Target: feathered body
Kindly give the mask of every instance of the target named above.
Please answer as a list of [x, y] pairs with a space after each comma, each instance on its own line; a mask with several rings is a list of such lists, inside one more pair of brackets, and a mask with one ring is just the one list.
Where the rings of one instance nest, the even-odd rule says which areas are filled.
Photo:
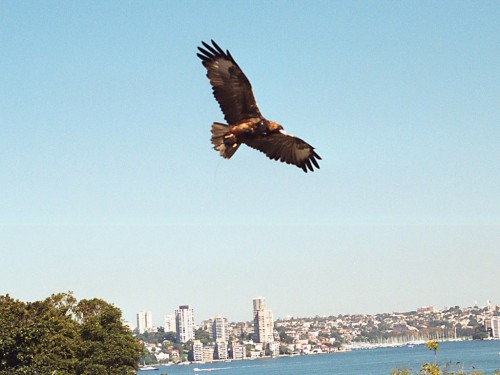
[[212, 46], [202, 41], [204, 48], [198, 46], [198, 56], [207, 70], [207, 74], [213, 89], [213, 93], [224, 115], [227, 124], [213, 123], [211, 130], [212, 134], [211, 141], [215, 149], [219, 152], [221, 156], [228, 159], [232, 157], [242, 143], [247, 145], [264, 153], [271, 159], [299, 166], [304, 172], [313, 171], [315, 167], [319, 169], [317, 159], [321, 160], [320, 156], [315, 152], [313, 147], [301, 139], [285, 133], [282, 126], [275, 122], [264, 119], [258, 108], [252, 90], [250, 82], [234, 60], [229, 51], [224, 52], [212, 39]]

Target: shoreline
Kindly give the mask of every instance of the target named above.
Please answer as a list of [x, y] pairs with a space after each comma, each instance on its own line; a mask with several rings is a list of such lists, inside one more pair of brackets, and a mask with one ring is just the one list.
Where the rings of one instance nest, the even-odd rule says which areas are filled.
[[[334, 350], [326, 352], [312, 352], [296, 354], [286, 354], [274, 356], [262, 356], [253, 358], [233, 359], [216, 359], [208, 361], [190, 361], [174, 363], [158, 363], [149, 365], [154, 367], [162, 366], [166, 367], [175, 366], [202, 365], [216, 363], [228, 363], [235, 362], [252, 361], [264, 359], [274, 359], [292, 357], [311, 356], [315, 355], [336, 354], [345, 353], [355, 351], [403, 347], [411, 347], [425, 345], [425, 340], [418, 340], [404, 343], [367, 343], [351, 344], [340, 350]], [[453, 342], [476, 341], [500, 341], [500, 339], [493, 338], [481, 340], [474, 340], [471, 338], [459, 338], [455, 339], [449, 339], [438, 341], [441, 342]]]

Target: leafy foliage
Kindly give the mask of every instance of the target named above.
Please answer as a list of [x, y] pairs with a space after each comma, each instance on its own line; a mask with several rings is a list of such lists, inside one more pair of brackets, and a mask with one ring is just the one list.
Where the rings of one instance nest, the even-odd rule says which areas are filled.
[[203, 344], [204, 345], [208, 345], [214, 340], [211, 340], [209, 332], [201, 328], [199, 328], [195, 330], [195, 338], [196, 340], [200, 340]]
[[[434, 351], [434, 365], [432, 366], [436, 367], [437, 357], [437, 352], [439, 349], [439, 345], [437, 341], [435, 340], [429, 340], [425, 344], [428, 349]], [[431, 372], [430, 374], [433, 375], [435, 374]]]
[[411, 373], [409, 369], [394, 369], [391, 371], [391, 375], [410, 375]]
[[429, 364], [427, 363], [423, 365], [422, 366], [421, 370], [419, 374], [424, 375], [440, 375], [443, 373], [442, 372], [439, 366], [435, 364]]
[[27, 303], [15, 300], [8, 295], [0, 296], [0, 374], [47, 374], [51, 373], [64, 374], [122, 374], [135, 373], [138, 358], [142, 353], [142, 348], [129, 331], [121, 322], [121, 310], [100, 299], [82, 300], [78, 303], [71, 293], [59, 293], [41, 301]]

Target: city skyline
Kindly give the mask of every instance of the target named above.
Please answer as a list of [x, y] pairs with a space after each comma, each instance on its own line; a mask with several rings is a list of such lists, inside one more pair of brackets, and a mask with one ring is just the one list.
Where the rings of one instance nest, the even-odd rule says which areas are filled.
[[352, 315], [322, 316], [295, 318], [289, 317], [269, 323], [273, 334], [269, 335], [265, 332], [268, 325], [260, 325], [267, 315], [258, 316], [267, 310], [265, 297], [253, 298], [253, 322], [229, 322], [220, 316], [203, 321], [197, 329], [201, 331], [196, 339], [185, 344], [183, 357], [170, 336], [162, 332], [149, 336], [139, 336], [148, 351], [158, 359], [158, 352], [162, 359], [174, 362], [190, 360], [201, 362], [209, 362], [216, 360], [274, 357], [281, 355], [291, 355], [329, 353], [346, 350], [421, 344], [430, 340], [445, 341], [452, 341], [468, 339], [483, 340], [500, 338], [500, 304], [494, 306], [489, 300], [484, 307], [463, 307], [453, 306], [440, 310], [432, 306], [425, 306], [409, 312], [397, 312], [372, 315]]
[[[5, 270], [0, 273], [0, 292], [25, 301], [39, 300], [54, 293], [72, 291], [78, 300], [100, 298], [122, 309], [124, 318], [134, 324], [138, 310], [153, 311], [154, 325], [162, 325], [163, 314], [189, 302], [198, 317], [223, 316], [236, 321], [250, 319], [248, 301], [263, 294], [270, 303], [274, 317], [412, 310], [419, 306], [471, 305], [475, 301], [500, 300], [499, 246], [500, 242], [500, 126], [500, 29], [500, 2], [421, 1], [417, 2], [265, 1], [246, 2], [210, 1], [121, 2], [91, 0], [87, 2], [2, 2], [0, 16], [0, 125], [0, 249]], [[250, 81], [261, 112], [313, 145], [321, 158], [321, 169], [309, 174], [283, 163], [271, 162], [261, 153], [242, 146], [230, 161], [220, 157], [210, 143], [212, 122], [225, 122], [196, 51], [201, 42], [213, 39], [231, 53]]]
[[[476, 306], [480, 308], [487, 307], [500, 306], [500, 301], [495, 302], [488, 299], [485, 301], [483, 305], [476, 300], [473, 304], [465, 305], [454, 304], [438, 307], [430, 305], [425, 305], [406, 310], [389, 311], [367, 312], [345, 312], [325, 314], [300, 315], [302, 316], [286, 314], [272, 319], [274, 323], [277, 320], [284, 320], [292, 318], [299, 319], [319, 317], [324, 317], [342, 315], [368, 315], [400, 313], [405, 313], [413, 311], [420, 314], [423, 314], [427, 312], [434, 312], [449, 309], [447, 308], [458, 306], [461, 308], [471, 308]], [[217, 314], [210, 316], [201, 317], [197, 320], [194, 321], [196, 327], [200, 327], [205, 322], [212, 319], [216, 319], [218, 317], [224, 319], [228, 323], [233, 323], [244, 322], [254, 324], [255, 318], [255, 300], [267, 299], [264, 297], [260, 296], [252, 299], [253, 305], [253, 314], [249, 314], [248, 319], [228, 319], [225, 315]], [[165, 327], [165, 324], [159, 324], [154, 326], [154, 328]], [[160, 315], [165, 317], [170, 316], [176, 316], [165, 313]], [[264, 308], [266, 308], [266, 302], [264, 302]], [[123, 317], [125, 321], [129, 321]]]

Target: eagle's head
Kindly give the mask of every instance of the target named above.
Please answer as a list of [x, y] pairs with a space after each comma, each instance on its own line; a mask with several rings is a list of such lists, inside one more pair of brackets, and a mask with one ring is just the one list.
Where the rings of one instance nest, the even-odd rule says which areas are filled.
[[279, 124], [275, 122], [271, 121], [269, 121], [268, 130], [271, 132], [277, 132], [283, 130], [283, 127]]

